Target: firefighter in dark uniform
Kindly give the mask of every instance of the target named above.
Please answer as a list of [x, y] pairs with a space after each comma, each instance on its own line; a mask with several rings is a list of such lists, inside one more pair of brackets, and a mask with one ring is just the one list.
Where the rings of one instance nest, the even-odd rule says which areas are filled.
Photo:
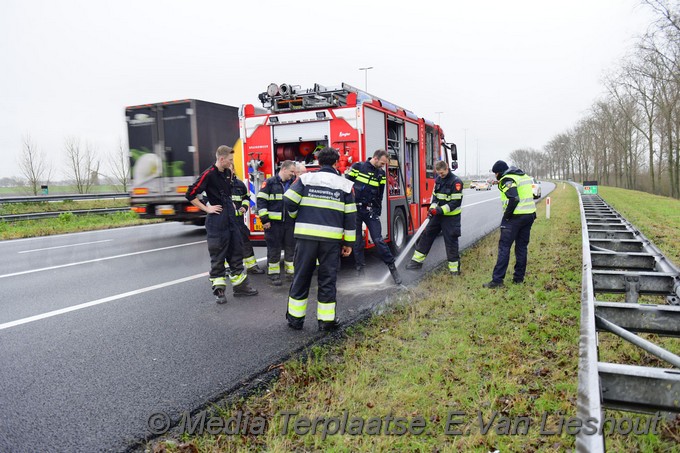
[[525, 276], [531, 228], [536, 217], [536, 209], [533, 197], [532, 178], [521, 170], [513, 166], [509, 167], [506, 162], [499, 160], [493, 165], [492, 170], [496, 177], [501, 195], [502, 206], [504, 211], [500, 228], [501, 229], [497, 261], [493, 271], [492, 280], [482, 286], [489, 288], [494, 288], [503, 286], [510, 257], [510, 250], [514, 242], [516, 260], [513, 277], [513, 283], [522, 284]]
[[294, 273], [294, 258], [295, 248], [294, 231], [295, 221], [288, 213], [284, 204], [283, 195], [293, 181], [295, 174], [295, 162], [287, 160], [282, 163], [278, 174], [267, 179], [262, 185], [257, 195], [257, 205], [258, 213], [264, 229], [265, 239], [267, 246], [267, 256], [268, 266], [267, 273], [271, 284], [275, 286], [282, 286], [282, 281], [280, 275], [281, 271], [280, 264], [282, 247], [284, 252], [284, 265], [285, 273], [288, 277], [292, 277]]
[[245, 221], [245, 213], [250, 209], [250, 192], [244, 182], [237, 178], [231, 166], [232, 176], [232, 199], [236, 208], [235, 214], [237, 221], [241, 220], [238, 224], [241, 231], [243, 246], [243, 261], [246, 269], [249, 274], [263, 274], [264, 270], [259, 267], [256, 260], [253, 247], [250, 238], [250, 230]]
[[[226, 286], [226, 277], [225, 260], [229, 263], [230, 271], [230, 279], [233, 289], [234, 296], [254, 296], [259, 292], [250, 287], [243, 265], [243, 258], [241, 233], [236, 216], [231, 191], [231, 172], [229, 168], [233, 163], [234, 151], [230, 146], [222, 145], [216, 150], [216, 163], [202, 173], [194, 183], [187, 189], [186, 198], [195, 206], [207, 213], [206, 220], [207, 241], [211, 262], [211, 267], [209, 275], [216, 301], [221, 304], [226, 302], [225, 290]], [[202, 192], [206, 192], [207, 205], [197, 198]]]
[[336, 282], [340, 264], [340, 256], [348, 256], [351, 252], [355, 240], [356, 222], [356, 209], [352, 182], [339, 175], [334, 167], [339, 159], [339, 152], [332, 148], [323, 148], [318, 153], [318, 161], [321, 166], [319, 171], [302, 174], [285, 193], [285, 202], [291, 216], [295, 217], [295, 236], [296, 240], [295, 257], [295, 274], [289, 291], [288, 306], [286, 316], [289, 327], [298, 330], [302, 329], [305, 318], [311, 280], [318, 258], [318, 268], [317, 317], [319, 330], [335, 330], [339, 324], [336, 315]]
[[453, 173], [446, 162], [438, 161], [435, 165], [435, 170], [437, 174], [428, 216], [430, 221], [418, 242], [414, 254], [406, 269], [420, 269], [437, 235], [442, 232], [444, 239], [448, 263], [448, 270], [453, 275], [460, 275], [461, 269], [459, 254], [459, 245], [458, 241], [461, 234], [461, 222], [460, 218], [463, 195], [463, 181]]
[[354, 183], [355, 198], [357, 207], [356, 236], [356, 241], [354, 245], [354, 258], [357, 272], [361, 275], [365, 266], [365, 258], [364, 254], [365, 242], [363, 235], [363, 224], [365, 224], [383, 262], [387, 265], [396, 284], [401, 284], [401, 278], [394, 263], [395, 259], [382, 236], [380, 217], [382, 210], [382, 205], [386, 180], [384, 168], [389, 162], [389, 156], [385, 150], [380, 149], [375, 151], [372, 158], [366, 161], [353, 164], [346, 178]]

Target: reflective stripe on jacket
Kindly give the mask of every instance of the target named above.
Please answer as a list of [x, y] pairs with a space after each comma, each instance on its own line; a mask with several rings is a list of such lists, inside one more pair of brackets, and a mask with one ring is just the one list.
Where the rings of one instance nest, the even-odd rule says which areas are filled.
[[284, 198], [289, 215], [296, 220], [294, 234], [296, 238], [332, 241], [342, 241], [344, 245], [353, 246], [356, 236], [356, 209], [352, 182], [337, 174], [333, 168], [325, 166], [316, 172], [302, 174], [286, 192]]
[[460, 215], [463, 195], [463, 183], [461, 179], [456, 176], [453, 172], [449, 171], [448, 175], [443, 178], [437, 176], [435, 180], [435, 185], [432, 198], [432, 204], [441, 208], [444, 216], [451, 216]]
[[382, 204], [384, 190], [386, 183], [386, 178], [384, 170], [376, 168], [369, 160], [367, 161], [354, 163], [346, 177], [351, 181], [354, 182], [355, 198], [356, 203], [364, 204], [372, 207], [380, 211]]
[[244, 215], [238, 210], [242, 207], [245, 207], [247, 211], [250, 206], [250, 193], [244, 182], [235, 177], [232, 180], [232, 200], [235, 206], [236, 212], [236, 217]]
[[[508, 205], [508, 198], [505, 192], [512, 187], [516, 187], [518, 192], [519, 200], [519, 204], [514, 208], [513, 215], [530, 214], [537, 212], [533, 197], [532, 182], [532, 178], [525, 174], [521, 175], [513, 174], [505, 174], [499, 182], [499, 187], [501, 194], [502, 205], [504, 212]], [[511, 184], [507, 186], [507, 179], [513, 180]]]
[[284, 189], [284, 184], [280, 177], [277, 175], [267, 179], [262, 185], [257, 195], [257, 213], [263, 224], [273, 221], [281, 221], [286, 220], [287, 216], [285, 210], [283, 199]]

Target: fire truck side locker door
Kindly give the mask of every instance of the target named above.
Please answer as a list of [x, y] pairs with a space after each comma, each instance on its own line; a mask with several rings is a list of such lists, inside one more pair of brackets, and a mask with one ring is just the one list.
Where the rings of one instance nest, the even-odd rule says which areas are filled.
[[[363, 161], [372, 156], [377, 149], [386, 149], [387, 138], [386, 135], [386, 123], [385, 114], [379, 111], [366, 107], [364, 109], [364, 128], [365, 146], [364, 150], [365, 154], [362, 158]], [[384, 237], [388, 232], [388, 223], [390, 208], [387, 199], [387, 188], [383, 200], [383, 206], [381, 218], [381, 225]]]
[[289, 124], [284, 124], [272, 126], [274, 143], [298, 143], [304, 141], [326, 141], [328, 144], [329, 136], [329, 121], [312, 122]]

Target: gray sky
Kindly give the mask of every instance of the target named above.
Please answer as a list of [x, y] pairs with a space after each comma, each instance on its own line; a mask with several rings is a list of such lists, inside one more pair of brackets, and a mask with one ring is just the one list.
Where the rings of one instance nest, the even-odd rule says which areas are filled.
[[0, 176], [17, 176], [23, 136], [28, 134], [53, 163], [57, 179], [63, 175], [64, 138], [71, 136], [94, 145], [102, 156], [113, 151], [121, 139], [125, 144], [124, 106], [189, 98], [233, 105], [251, 103], [260, 106], [257, 96], [271, 81], [311, 87], [315, 82], [332, 86], [344, 82], [364, 89], [364, 72], [357, 68], [373, 66], [368, 72], [368, 92], [442, 124], [448, 140], [458, 143], [461, 173], [488, 170], [496, 159], [506, 157], [513, 149], [530, 147], [541, 149], [552, 136], [573, 126], [604, 92], [603, 75], [616, 69], [651, 21], [649, 11], [635, 0], [515, 0], [459, 1], [347, 0], [340, 2], [260, 0], [242, 1], [168, 0], [60, 1], [4, 0], [0, 10], [0, 81], [2, 105], [0, 112]]

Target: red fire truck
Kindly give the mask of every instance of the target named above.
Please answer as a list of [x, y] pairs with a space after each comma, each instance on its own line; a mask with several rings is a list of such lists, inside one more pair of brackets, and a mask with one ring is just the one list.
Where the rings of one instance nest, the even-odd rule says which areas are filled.
[[[236, 157], [237, 172], [248, 177], [253, 202], [262, 182], [277, 172], [281, 162], [288, 159], [304, 163], [309, 172], [318, 168], [314, 151], [326, 145], [340, 150], [339, 172], [346, 173], [353, 163], [370, 158], [376, 149], [388, 150], [390, 161], [387, 173], [386, 200], [382, 210], [381, 221], [385, 238], [398, 253], [405, 244], [407, 236], [415, 232], [426, 218], [435, 180], [434, 163], [440, 159], [448, 162], [452, 170], [457, 169], [457, 152], [455, 144], [445, 142], [443, 130], [433, 122], [418, 116], [412, 112], [347, 84], [343, 83], [336, 87], [327, 87], [315, 84], [313, 88], [302, 89], [298, 86], [270, 84], [267, 90], [258, 96], [265, 110], [249, 104], [242, 106], [239, 119], [242, 150]], [[263, 232], [261, 222], [252, 214], [249, 223], [254, 240], [262, 240]], [[368, 246], [373, 245], [366, 230], [364, 235]]]

